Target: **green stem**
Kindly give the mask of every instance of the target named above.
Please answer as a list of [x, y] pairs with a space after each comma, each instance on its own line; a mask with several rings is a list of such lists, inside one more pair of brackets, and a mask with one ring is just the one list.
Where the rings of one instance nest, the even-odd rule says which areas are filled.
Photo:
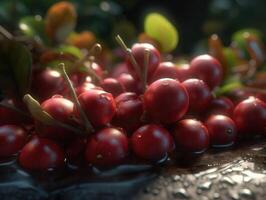
[[150, 51], [149, 49], [145, 49], [144, 54], [144, 66], [143, 81], [143, 92], [145, 92], [147, 85], [147, 79], [148, 67], [149, 63]]

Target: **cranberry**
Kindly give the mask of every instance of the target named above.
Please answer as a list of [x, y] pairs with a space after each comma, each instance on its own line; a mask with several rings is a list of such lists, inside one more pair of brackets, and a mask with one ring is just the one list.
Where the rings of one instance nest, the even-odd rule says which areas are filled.
[[208, 107], [208, 113], [209, 115], [213, 114], [217, 114], [224, 115], [231, 117], [233, 113], [234, 108], [234, 104], [233, 103], [229, 98], [225, 97], [220, 97], [216, 98], [213, 98]]
[[144, 104], [145, 108], [152, 119], [159, 121], [163, 123], [170, 123], [174, 122], [178, 120], [186, 114], [188, 108], [189, 102], [188, 95], [186, 89], [182, 85], [182, 84], [175, 80], [167, 78], [163, 79], [160, 79], [152, 83], [147, 89], [144, 95]]
[[[74, 113], [74, 104], [70, 101], [58, 95], [57, 95], [45, 101], [41, 104], [42, 109], [52, 116], [55, 119], [59, 121], [64, 123], [73, 124], [73, 122], [71, 119]], [[64, 128], [56, 126], [50, 125], [52, 126], [42, 124], [41, 122], [37, 121], [36, 122], [36, 129], [39, 136], [59, 141], [64, 142], [73, 138], [73, 133], [70, 131]]]
[[115, 97], [124, 92], [124, 89], [121, 83], [117, 80], [113, 78], [107, 78], [103, 80], [100, 86], [107, 92], [111, 93], [114, 97]]
[[229, 92], [228, 96], [232, 101], [234, 104], [235, 105], [239, 104], [242, 101], [246, 99], [251, 96], [253, 96], [256, 94], [253, 92], [247, 91], [240, 88], [236, 88], [238, 89], [235, 89], [230, 92]]
[[153, 82], [159, 79], [164, 78], [168, 78], [177, 79], [178, 81], [179, 73], [177, 66], [174, 63], [170, 62], [161, 62], [155, 72], [152, 77], [152, 81], [150, 82]]
[[107, 167], [113, 166], [119, 164], [125, 159], [128, 154], [128, 140], [125, 134], [119, 130], [114, 128], [104, 128], [89, 138], [88, 143], [86, 149], [85, 155], [87, 162], [93, 165], [97, 166], [102, 167], [106, 166]]
[[213, 57], [209, 55], [201, 55], [196, 57], [191, 61], [190, 65], [190, 69], [194, 77], [203, 80], [209, 87], [212, 90], [218, 86], [222, 81], [223, 75], [223, 70], [218, 60]]
[[139, 97], [139, 96], [134, 93], [132, 93], [126, 92], [128, 93], [123, 93], [117, 97], [115, 99], [117, 107], [116, 114], [113, 120], [113, 123], [118, 126], [124, 128], [128, 133], [133, 131], [137, 129], [141, 124], [141, 119], [143, 112], [143, 105], [142, 101]]
[[89, 91], [92, 89], [95, 89], [102, 90], [102, 88], [94, 85], [93, 83], [88, 82], [84, 82], [84, 83], [75, 88], [75, 91], [77, 95], [78, 96], [84, 92]]
[[66, 149], [66, 156], [69, 162], [72, 162], [77, 160], [81, 158], [82, 157], [83, 159], [84, 154], [83, 154], [85, 150], [87, 142], [87, 140], [83, 138], [78, 138], [74, 139], [70, 144], [69, 143]]
[[212, 94], [208, 87], [202, 80], [196, 79], [189, 79], [185, 81], [181, 84], [184, 86], [188, 93], [189, 99], [189, 111], [192, 112], [198, 112], [198, 113], [206, 109], [210, 102], [212, 98]]
[[117, 78], [121, 75], [125, 73], [126, 74], [130, 73], [129, 72], [127, 66], [128, 65], [124, 62], [117, 64], [112, 70], [110, 74], [111, 77], [116, 78]]
[[176, 126], [174, 132], [175, 140], [177, 149], [181, 151], [181, 152], [192, 153], [203, 153], [209, 146], [209, 134], [207, 128], [199, 121], [192, 119], [185, 119], [180, 121], [179, 121]]
[[192, 78], [192, 74], [191, 70], [190, 65], [186, 64], [181, 64], [183, 65], [177, 66], [177, 79], [182, 82], [190, 78]]
[[140, 81], [138, 81], [131, 76], [133, 75], [127, 74], [123, 73], [125, 74], [121, 74], [117, 79], [123, 86], [124, 87], [126, 92], [133, 92], [137, 94], [140, 94], [142, 91], [142, 85]]
[[54, 95], [59, 93], [64, 90], [65, 87], [63, 78], [60, 74], [60, 73], [54, 70], [47, 68], [45, 69], [40, 71], [40, 70], [34, 72], [32, 78], [33, 76], [31, 88], [34, 95], [36, 95], [39, 100], [42, 101], [49, 98]]
[[59, 146], [51, 140], [42, 138], [35, 137], [27, 143], [23, 148], [19, 156], [19, 161], [22, 167], [23, 167], [30, 170], [46, 170], [61, 167], [64, 165], [64, 153], [60, 146]]
[[[140, 69], [141, 74], [143, 74], [144, 70], [144, 59], [145, 51], [146, 49], [150, 50], [150, 54], [149, 59], [147, 73], [147, 79], [148, 81], [151, 80], [152, 76], [157, 68], [160, 62], [160, 54], [158, 50], [152, 45], [148, 43], [136, 43], [131, 47], [132, 53]], [[133, 75], [134, 78], [139, 79], [141, 79], [140, 78], [131, 62], [128, 59], [127, 64], [129, 72]]]
[[78, 99], [80, 103], [82, 108], [87, 116], [89, 120], [92, 124], [94, 126], [100, 126], [105, 125], [110, 122], [115, 114], [116, 109], [116, 105], [113, 97], [111, 94], [104, 91], [98, 90], [92, 90], [84, 92], [80, 95], [79, 95]]
[[158, 161], [164, 158], [166, 158], [167, 154], [173, 151], [175, 146], [173, 138], [167, 130], [160, 126], [155, 124], [150, 124], [141, 127], [134, 132], [131, 138], [131, 143], [133, 152], [140, 158], [152, 161]]
[[262, 101], [254, 97], [249, 97], [248, 99], [244, 100], [237, 105], [234, 110], [233, 117], [233, 118], [240, 133], [244, 134], [245, 135], [249, 135], [266, 132], [265, 131], [266, 121], [266, 104]]
[[235, 143], [237, 134], [237, 129], [234, 121], [230, 118], [226, 116], [222, 115], [213, 115], [209, 117], [205, 124], [208, 130], [210, 137], [210, 142], [212, 146], [217, 147], [225, 147], [233, 145]]
[[27, 137], [26, 133], [21, 127], [13, 125], [3, 125], [5, 126], [0, 126], [0, 157], [8, 157], [13, 155], [14, 154], [18, 153], [18, 152], [24, 145], [26, 143]]

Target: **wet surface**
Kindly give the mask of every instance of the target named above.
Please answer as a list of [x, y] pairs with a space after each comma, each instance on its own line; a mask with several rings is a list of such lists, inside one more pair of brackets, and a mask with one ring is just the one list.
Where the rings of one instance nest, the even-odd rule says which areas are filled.
[[[25, 171], [18, 166], [15, 158], [0, 162], [0, 194], [1, 200], [18, 200], [16, 199], [43, 200], [48, 199], [55, 200], [59, 200], [63, 199], [67, 200], [104, 199], [138, 199], [142, 200], [157, 199], [195, 199], [199, 200], [216, 199], [230, 199], [234, 200], [243, 199], [249, 199], [264, 200], [266, 195], [266, 153], [266, 141], [259, 140], [246, 144], [241, 144], [234, 148], [221, 151], [211, 150], [199, 158], [189, 165], [185, 165], [179, 161], [169, 160], [162, 166], [153, 167], [147, 164], [131, 164], [123, 165], [113, 169], [102, 171], [92, 168], [85, 167], [77, 170], [74, 166], [63, 170], [40, 173], [29, 172]], [[191, 159], [187, 156], [186, 160]]]

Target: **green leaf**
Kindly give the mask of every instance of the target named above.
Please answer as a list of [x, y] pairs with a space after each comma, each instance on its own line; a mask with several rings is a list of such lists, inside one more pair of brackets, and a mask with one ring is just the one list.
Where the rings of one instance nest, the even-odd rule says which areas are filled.
[[0, 82], [0, 87], [5, 93], [6, 91], [10, 92], [10, 90], [16, 95], [24, 95], [28, 91], [31, 77], [31, 69], [32, 65], [31, 54], [25, 46], [20, 43], [13, 40], [10, 40], [1, 35], [0, 36], [0, 77], [1, 75]]
[[243, 87], [244, 86], [240, 83], [242, 82], [236, 81], [234, 82], [232, 82], [228, 83], [221, 87], [215, 92], [216, 96], [219, 96], [224, 95], [230, 92], [235, 89]]
[[170, 23], [165, 17], [160, 14], [156, 13], [151, 13], [146, 16], [144, 23], [144, 27], [145, 33], [159, 42], [161, 46], [163, 52], [169, 52], [176, 48], [179, 39], [177, 30], [176, 29], [173, 24]]
[[60, 47], [55, 50], [55, 51], [59, 53], [63, 52], [64, 53], [68, 53], [73, 55], [79, 59], [81, 59], [83, 55], [80, 49], [76, 47], [68, 45], [61, 45]]
[[27, 16], [20, 19], [19, 24], [19, 28], [22, 32], [25, 35], [29, 37], [34, 38], [37, 40], [42, 42], [43, 43], [48, 44], [49, 42], [44, 30], [45, 24], [43, 19], [39, 16]]

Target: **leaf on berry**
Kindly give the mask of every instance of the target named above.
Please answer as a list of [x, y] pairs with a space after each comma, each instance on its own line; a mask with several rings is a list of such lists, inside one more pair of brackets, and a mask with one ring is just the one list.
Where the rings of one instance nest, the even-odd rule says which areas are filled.
[[10, 95], [10, 91], [14, 95], [24, 95], [28, 91], [30, 82], [31, 76], [32, 61], [30, 53], [24, 45], [20, 43], [13, 40], [10, 40], [0, 34], [0, 47], [1, 45], [0, 52], [0, 88], [4, 93], [8, 92]]
[[144, 24], [144, 29], [146, 34], [153, 38], [160, 43], [161, 48], [163, 52], [169, 52], [176, 48], [179, 39], [177, 30], [172, 23], [168, 21], [165, 17], [157, 13], [151, 13], [146, 16]]

